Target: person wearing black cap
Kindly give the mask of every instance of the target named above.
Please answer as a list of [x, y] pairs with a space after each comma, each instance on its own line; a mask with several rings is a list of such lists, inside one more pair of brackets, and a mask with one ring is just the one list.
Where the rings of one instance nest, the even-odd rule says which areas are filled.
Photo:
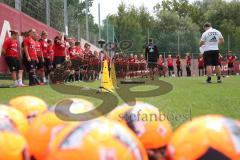
[[14, 82], [13, 86], [11, 87], [21, 87], [25, 86], [22, 81], [22, 75], [23, 71], [21, 62], [19, 54], [19, 47], [18, 38], [19, 34], [17, 30], [11, 30], [10, 33], [11, 33], [11, 37], [5, 40], [3, 44], [2, 51], [2, 52], [5, 57], [6, 62], [7, 62], [9, 69], [11, 73], [12, 78]]
[[205, 23], [203, 27], [205, 31], [202, 35], [199, 46], [204, 52], [203, 57], [204, 55], [204, 62], [206, 66], [207, 70], [207, 75], [208, 77], [206, 81], [207, 83], [211, 83], [212, 69], [213, 66], [217, 67], [216, 68], [217, 78], [217, 82], [219, 83], [223, 82], [221, 80], [221, 68], [219, 62], [219, 44], [223, 44], [224, 43], [224, 39], [220, 31], [217, 30], [211, 27], [213, 26], [209, 23]]
[[153, 39], [149, 39], [149, 44], [146, 46], [145, 51], [145, 57], [148, 63], [148, 67], [150, 72], [150, 77], [153, 81], [154, 79], [154, 69], [156, 68], [157, 64], [157, 59], [158, 61], [159, 54], [157, 46], [153, 43]]

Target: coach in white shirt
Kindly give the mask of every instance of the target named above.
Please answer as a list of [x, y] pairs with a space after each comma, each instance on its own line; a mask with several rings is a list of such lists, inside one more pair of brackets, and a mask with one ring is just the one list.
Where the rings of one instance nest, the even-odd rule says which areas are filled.
[[214, 66], [216, 67], [217, 78], [217, 82], [219, 83], [223, 82], [221, 80], [221, 70], [219, 62], [219, 44], [223, 44], [224, 43], [224, 39], [220, 31], [217, 30], [213, 28], [212, 27], [210, 23], [206, 23], [204, 24], [204, 28], [205, 32], [202, 35], [200, 42], [200, 48], [204, 48], [204, 55], [203, 53], [204, 58], [204, 62], [207, 68], [207, 75], [208, 77], [206, 82], [211, 84], [212, 66]]

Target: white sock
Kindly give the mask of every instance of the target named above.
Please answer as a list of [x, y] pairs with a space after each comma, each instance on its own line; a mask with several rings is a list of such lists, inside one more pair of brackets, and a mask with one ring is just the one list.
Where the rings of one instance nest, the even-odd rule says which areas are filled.
[[43, 82], [46, 83], [47, 82], [46, 77], [43, 77]]
[[18, 81], [16, 80], [14, 81], [15, 85], [18, 85]]
[[18, 85], [19, 83], [21, 86], [22, 82], [22, 79], [19, 79], [18, 81]]

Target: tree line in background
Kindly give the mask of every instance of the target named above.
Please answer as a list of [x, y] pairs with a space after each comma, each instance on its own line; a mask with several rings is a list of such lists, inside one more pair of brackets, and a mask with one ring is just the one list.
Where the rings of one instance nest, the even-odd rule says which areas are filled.
[[[226, 42], [221, 48], [222, 52], [226, 52], [228, 48], [236, 53], [240, 50], [240, 2], [236, 0], [229, 2], [222, 0], [198, 0], [193, 3], [189, 3], [188, 0], [163, 0], [162, 2], [155, 5], [153, 14], [150, 14], [148, 10], [143, 6], [139, 8], [132, 6], [126, 6], [123, 2], [119, 5], [117, 14], [111, 14], [104, 20], [104, 24], [102, 28], [103, 32], [103, 37], [107, 40], [107, 25], [108, 23], [108, 28], [114, 26], [115, 32], [115, 41], [130, 40], [134, 43], [131, 50], [135, 52], [143, 52], [144, 47], [147, 42], [148, 37], [152, 37], [157, 45], [158, 45], [161, 52], [182, 53], [191, 52], [198, 53], [199, 51], [198, 43], [203, 31], [203, 24], [206, 22], [210, 22], [214, 27], [222, 32]], [[112, 33], [111, 28], [108, 32]]]
[[[202, 27], [205, 22], [210, 22], [214, 27], [222, 32], [226, 42], [220, 49], [224, 52], [229, 49], [237, 53], [238, 53], [240, 49], [239, 45], [240, 41], [240, 2], [237, 0], [232, 0], [231, 2], [227, 2], [224, 0], [197, 0], [193, 3], [189, 3], [188, 0], [163, 0], [154, 6], [154, 13], [150, 13], [144, 6], [137, 8], [133, 6], [128, 6], [122, 2], [118, 7], [117, 14], [110, 14], [103, 22], [103, 26], [101, 26], [102, 34], [102, 38], [109, 41], [119, 42], [125, 40], [131, 40], [133, 44], [132, 48], [127, 51], [130, 52], [139, 53], [143, 51], [149, 37], [154, 39], [161, 52], [181, 53], [192, 52], [199, 53], [198, 44], [203, 29]], [[86, 23], [85, 19], [86, 15], [86, 0], [67, 0], [68, 13], [69, 35], [76, 38], [79, 30], [81, 37], [86, 39]], [[22, 0], [21, 7], [23, 12], [24, 12], [36, 19], [46, 23], [46, 0]], [[49, 0], [50, 10], [50, 26], [64, 32], [64, 27], [63, 0]], [[98, 38], [98, 25], [94, 23], [94, 17], [88, 11], [89, 22], [90, 41], [96, 45]], [[2, 2], [14, 7], [15, 0], [0, 0]], [[89, 8], [91, 8], [94, 0], [88, 0]], [[102, 10], [104, 10], [104, 6], [102, 6]]]

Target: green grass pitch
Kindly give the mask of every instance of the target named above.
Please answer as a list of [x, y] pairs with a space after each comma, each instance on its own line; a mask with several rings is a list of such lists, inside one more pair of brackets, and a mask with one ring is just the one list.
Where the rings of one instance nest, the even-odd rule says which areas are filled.
[[[148, 98], [142, 98], [137, 100], [147, 102], [158, 107], [160, 111], [163, 111], [169, 118], [174, 126], [175, 127], [184, 122], [190, 119], [199, 115], [212, 114], [222, 114], [226, 116], [239, 119], [240, 115], [240, 76], [232, 76], [234, 77], [224, 78], [222, 84], [212, 83], [214, 84], [207, 84], [203, 82], [207, 77], [198, 78], [200, 77], [186, 78], [161, 78], [161, 79], [173, 85], [173, 90], [167, 94], [156, 97]], [[58, 101], [64, 98], [73, 97], [82, 97], [80, 96], [66, 95], [58, 93], [52, 89], [48, 86], [38, 86], [34, 87], [14, 88], [0, 88], [0, 104], [7, 104], [10, 99], [22, 95], [33, 95], [41, 98], [47, 102], [50, 106], [54, 104]], [[92, 83], [87, 83], [83, 82], [75, 83], [77, 85], [83, 86], [87, 86], [93, 88], [97, 88], [100, 84], [99, 80]], [[134, 91], [141, 90], [150, 90], [154, 88], [154, 86], [142, 86], [133, 88]], [[89, 100], [96, 105], [100, 104], [101, 100], [97, 100], [90, 97], [83, 97], [88, 100]], [[0, 80], [0, 84], [9, 83], [9, 81]], [[119, 96], [119, 104], [123, 103]], [[213, 82], [215, 79], [213, 77]]]

